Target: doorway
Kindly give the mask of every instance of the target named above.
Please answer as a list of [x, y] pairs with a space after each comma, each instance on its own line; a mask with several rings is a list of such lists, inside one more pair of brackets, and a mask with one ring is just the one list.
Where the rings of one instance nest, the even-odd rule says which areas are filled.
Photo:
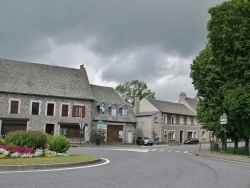
[[45, 134], [46, 133], [50, 135], [54, 135], [54, 124], [46, 124]]
[[180, 131], [180, 143], [184, 142], [183, 141], [183, 131]]

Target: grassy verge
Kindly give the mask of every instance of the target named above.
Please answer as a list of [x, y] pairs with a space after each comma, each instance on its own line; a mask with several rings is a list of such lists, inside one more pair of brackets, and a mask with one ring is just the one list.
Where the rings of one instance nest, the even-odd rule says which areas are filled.
[[49, 164], [55, 164], [64, 163], [81, 162], [90, 161], [98, 159], [97, 157], [88, 155], [71, 155], [69, 156], [65, 156], [47, 157], [43, 157], [25, 158], [14, 158], [4, 159], [0, 159], [0, 166], [13, 165], [30, 165]]

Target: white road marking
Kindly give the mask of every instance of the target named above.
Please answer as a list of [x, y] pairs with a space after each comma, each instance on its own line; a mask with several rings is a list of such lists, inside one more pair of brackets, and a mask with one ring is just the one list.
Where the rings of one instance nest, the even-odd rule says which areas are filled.
[[185, 151], [182, 153], [189, 153], [189, 151]]
[[122, 149], [109, 149], [107, 150], [112, 150], [125, 151], [139, 152], [147, 152], [151, 150], [145, 149], [132, 149], [128, 148], [124, 148]]
[[36, 172], [43, 172], [58, 171], [71, 170], [78, 169], [82, 169], [87, 168], [100, 166], [105, 165], [111, 162], [110, 161], [110, 160], [103, 158], [100, 159], [107, 161], [106, 162], [99, 164], [88, 165], [84, 166], [74, 167], [66, 168], [50, 169], [33, 170], [21, 171], [1, 171], [0, 174], [18, 173]]
[[176, 151], [174, 152], [179, 153], [181, 151]]
[[164, 150], [158, 150], [162, 152], [162, 151], [166, 151]]

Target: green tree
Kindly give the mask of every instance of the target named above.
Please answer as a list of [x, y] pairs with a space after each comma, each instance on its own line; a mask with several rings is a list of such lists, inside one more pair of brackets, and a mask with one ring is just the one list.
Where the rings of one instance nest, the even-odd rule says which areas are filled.
[[150, 98], [154, 99], [156, 94], [149, 89], [148, 88], [146, 83], [142, 81], [136, 80], [132, 80], [134, 81], [129, 81], [123, 84], [118, 84], [115, 89], [120, 95], [123, 99], [133, 105], [134, 105], [134, 100], [135, 96], [138, 96], [140, 100], [144, 98]]
[[[240, 139], [246, 139], [246, 148], [248, 148], [248, 142], [250, 135], [250, 86], [249, 82], [250, 76], [250, 21], [250, 0], [230, 0], [209, 9], [209, 13], [211, 14], [211, 18], [208, 23], [208, 44], [206, 47], [193, 62], [191, 66], [191, 75], [195, 87], [198, 91], [201, 101], [198, 107], [198, 118], [208, 129], [215, 128], [215, 121], [221, 113], [226, 112], [228, 116], [227, 134], [237, 142]], [[217, 117], [214, 119], [206, 116], [213, 115]], [[222, 130], [220, 125], [216, 130]], [[216, 76], [218, 79], [213, 80]]]

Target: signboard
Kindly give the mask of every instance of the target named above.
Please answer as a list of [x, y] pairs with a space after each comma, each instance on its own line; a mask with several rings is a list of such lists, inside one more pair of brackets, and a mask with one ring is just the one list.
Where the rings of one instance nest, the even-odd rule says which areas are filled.
[[221, 115], [220, 118], [220, 124], [227, 124], [227, 115]]
[[119, 138], [123, 138], [123, 131], [119, 131]]
[[107, 129], [107, 122], [98, 121], [97, 124], [97, 129]]

